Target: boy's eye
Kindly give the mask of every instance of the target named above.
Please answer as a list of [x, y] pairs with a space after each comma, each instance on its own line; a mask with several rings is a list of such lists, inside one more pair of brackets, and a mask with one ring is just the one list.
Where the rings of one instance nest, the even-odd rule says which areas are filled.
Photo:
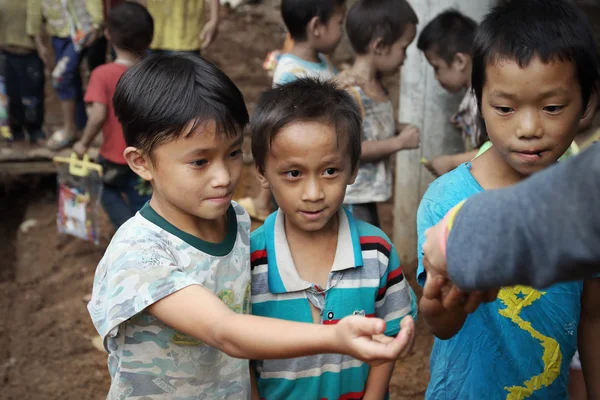
[[297, 170], [294, 170], [286, 172], [286, 176], [289, 178], [298, 178], [300, 175], [300, 171]]
[[554, 105], [550, 105], [552, 106], [548, 106], [544, 107], [544, 111], [549, 112], [547, 113], [554, 114], [560, 112], [564, 107], [565, 106]]
[[494, 107], [497, 112], [501, 114], [508, 114], [514, 111], [511, 107], [500, 106], [496, 106]]
[[325, 175], [333, 176], [334, 175], [339, 171], [335, 168], [328, 168], [324, 171]]
[[208, 162], [208, 160], [204, 159], [202, 160], [196, 160], [191, 162], [191, 166], [192, 165], [196, 167], [201, 167], [207, 164]]
[[236, 158], [242, 155], [242, 150], [240, 149], [238, 149], [234, 151], [228, 155], [232, 158]]

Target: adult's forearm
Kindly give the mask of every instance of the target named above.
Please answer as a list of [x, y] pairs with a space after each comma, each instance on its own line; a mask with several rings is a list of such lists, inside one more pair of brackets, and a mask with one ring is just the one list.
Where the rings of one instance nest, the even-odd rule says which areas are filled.
[[481, 193], [468, 200], [458, 213], [448, 239], [447, 252], [448, 271], [451, 279], [462, 289], [484, 289], [520, 283], [542, 287], [557, 281], [575, 279], [599, 273], [600, 257], [600, 144], [596, 144], [578, 156], [541, 172], [521, 183], [506, 189]]

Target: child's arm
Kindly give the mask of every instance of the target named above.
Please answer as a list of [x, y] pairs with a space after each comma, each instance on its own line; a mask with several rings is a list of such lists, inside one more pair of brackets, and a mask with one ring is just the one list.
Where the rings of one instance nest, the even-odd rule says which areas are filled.
[[206, 23], [203, 28], [200, 34], [201, 49], [203, 50], [209, 47], [216, 37], [218, 33], [219, 17], [219, 12], [220, 4], [219, 0], [209, 0], [210, 15], [210, 19]]
[[412, 125], [408, 125], [396, 136], [391, 138], [382, 140], [364, 141], [362, 143], [361, 161], [366, 162], [375, 162], [384, 159], [401, 150], [418, 148], [420, 141], [420, 132], [418, 128]]
[[596, 400], [600, 398], [600, 300], [600, 278], [585, 280], [581, 304], [581, 310], [580, 321], [578, 331], [578, 343], [580, 358], [584, 375], [588, 399]]
[[425, 164], [425, 166], [434, 176], [438, 177], [444, 174], [453, 170], [463, 163], [472, 161], [477, 155], [478, 150], [473, 150], [473, 151], [455, 154], [447, 155], [442, 155], [434, 158]]
[[390, 362], [375, 367], [371, 367], [366, 384], [365, 392], [363, 400], [383, 400], [388, 393], [389, 383], [395, 364], [394, 362]]
[[93, 102], [89, 112], [88, 121], [86, 125], [81, 139], [73, 145], [73, 151], [81, 156], [88, 151], [90, 145], [94, 139], [101, 130], [107, 117], [107, 107], [104, 103]]
[[252, 365], [249, 366], [250, 370], [250, 374], [251, 392], [251, 400], [260, 400], [260, 396], [258, 390], [256, 375], [254, 371], [254, 369]]
[[278, 359], [326, 353], [336, 353], [345, 354], [375, 365], [394, 360], [408, 345], [409, 337], [415, 329], [411, 318], [405, 318], [400, 335], [397, 339], [385, 344], [375, 340], [371, 336], [383, 333], [385, 329], [384, 320], [354, 316], [346, 317], [337, 324], [332, 326], [293, 322], [269, 318], [234, 313], [215, 295], [199, 285], [192, 285], [178, 291], [158, 301], [147, 308], [149, 312], [164, 323], [181, 332], [189, 335], [233, 357], [252, 359]]

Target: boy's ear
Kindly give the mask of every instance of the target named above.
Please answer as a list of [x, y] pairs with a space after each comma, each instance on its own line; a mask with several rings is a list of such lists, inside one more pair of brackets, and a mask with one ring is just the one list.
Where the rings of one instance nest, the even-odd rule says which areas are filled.
[[106, 27], [103, 32], [105, 37], [108, 41], [112, 41], [108, 30]]
[[268, 181], [264, 175], [264, 173], [257, 165], [256, 167], [256, 175], [262, 188], [266, 189], [270, 189], [270, 185]]
[[461, 72], [467, 69], [471, 58], [470, 56], [466, 54], [461, 52], [457, 52], [454, 56], [453, 63], [457, 63], [456, 64]]
[[149, 155], [141, 151], [140, 149], [131, 146], [126, 148], [124, 152], [124, 156], [129, 166], [132, 170], [134, 172], [142, 178], [147, 181], [151, 181], [153, 177], [152, 161], [149, 159]]
[[583, 119], [589, 118], [591, 115], [592, 119], [598, 107], [598, 102], [599, 100], [598, 95], [599, 95], [598, 91], [599, 89], [592, 91], [582, 118]]
[[359, 168], [359, 165], [355, 166], [355, 167], [349, 180], [348, 185], [351, 185], [355, 183], [355, 180], [357, 176]]
[[316, 16], [311, 19], [307, 25], [306, 29], [307, 33], [307, 37], [315, 37], [319, 38], [321, 35], [320, 28], [323, 26], [319, 17]]
[[378, 56], [384, 54], [388, 48], [388, 46], [383, 45], [383, 38], [379, 37], [378, 37], [371, 41], [369, 45], [369, 52], [373, 54]]

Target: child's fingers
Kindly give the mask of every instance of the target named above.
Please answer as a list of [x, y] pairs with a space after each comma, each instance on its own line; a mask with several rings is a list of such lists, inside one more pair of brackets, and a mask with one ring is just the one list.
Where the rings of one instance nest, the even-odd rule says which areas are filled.
[[464, 293], [459, 289], [453, 285], [449, 292], [442, 300], [442, 304], [445, 309], [450, 309], [454, 308], [460, 304], [464, 302]]
[[483, 293], [480, 291], [476, 291], [469, 294], [467, 301], [464, 307], [464, 311], [467, 313], [471, 313], [474, 312], [481, 303], [483, 298]]
[[355, 336], [362, 337], [367, 336], [365, 337], [371, 338], [376, 335], [382, 334], [385, 330], [386, 325], [384, 320], [377, 318], [367, 318], [359, 316], [352, 316], [347, 318], [349, 318], [354, 328]]
[[408, 343], [404, 350], [402, 350], [399, 357], [404, 358], [411, 354], [414, 346], [414, 342], [416, 334], [415, 332], [414, 321], [411, 316], [407, 316], [403, 318], [401, 325], [401, 331], [408, 331]]
[[[440, 299], [442, 294], [442, 289], [446, 283], [446, 279], [439, 275], [435, 275], [428, 278], [426, 280], [423, 292], [424, 297], [431, 300]], [[424, 259], [424, 265], [425, 263], [425, 257]]]
[[492, 289], [494, 290], [489, 290], [485, 292], [484, 293], [483, 302], [487, 302], [486, 303], [495, 301], [497, 298], [499, 291], [499, 289]]

